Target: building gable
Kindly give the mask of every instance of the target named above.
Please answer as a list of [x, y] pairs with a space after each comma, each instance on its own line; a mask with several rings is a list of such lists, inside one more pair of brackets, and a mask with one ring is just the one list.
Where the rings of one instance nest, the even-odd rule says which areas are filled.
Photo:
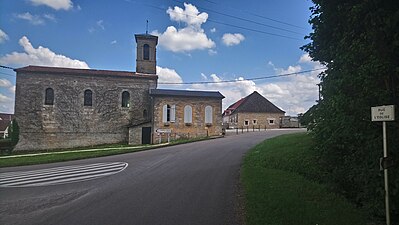
[[285, 113], [285, 112], [276, 106], [264, 97], [257, 92], [255, 91], [244, 99], [240, 104], [234, 111], [235, 112], [247, 112], [266, 113]]

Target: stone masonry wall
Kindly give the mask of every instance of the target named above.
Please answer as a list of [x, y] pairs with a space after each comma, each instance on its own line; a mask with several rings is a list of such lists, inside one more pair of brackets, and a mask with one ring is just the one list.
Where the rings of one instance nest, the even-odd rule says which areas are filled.
[[[146, 120], [143, 116], [143, 109], [150, 113], [149, 88], [156, 88], [156, 80], [152, 79], [128, 77], [60, 74], [50, 74], [22, 72], [17, 74], [15, 115], [20, 127], [20, 139], [15, 150], [31, 150], [65, 148], [113, 143], [128, 142], [128, 126]], [[44, 105], [45, 92], [46, 88], [52, 88], [54, 92], [54, 105]], [[121, 103], [122, 91], [128, 91], [130, 95], [130, 108], [122, 108]], [[92, 106], [83, 106], [84, 98], [84, 92], [87, 88], [93, 92], [92, 101]]]
[[[154, 126], [153, 133], [159, 128], [162, 129], [172, 129], [172, 138], [191, 138], [208, 136], [214, 136], [221, 135], [222, 129], [222, 99], [212, 98], [186, 97], [153, 97], [154, 104], [153, 119]], [[167, 104], [172, 105], [176, 105], [176, 121], [166, 124], [162, 122], [163, 106]], [[184, 107], [189, 104], [192, 108], [192, 124], [188, 125], [184, 123]], [[213, 115], [212, 117], [213, 121], [211, 126], [207, 126], [205, 123], [205, 108], [207, 105], [211, 106], [213, 110]], [[154, 134], [154, 142], [159, 142], [159, 135]], [[166, 137], [164, 133], [162, 137], [164, 141]]]
[[[283, 114], [285, 113], [253, 113], [245, 112], [239, 113], [230, 116], [233, 116], [238, 115], [238, 119], [237, 124], [233, 126], [236, 127], [240, 127], [238, 128], [244, 127], [245, 130], [247, 126], [245, 126], [245, 120], [249, 120], [248, 128], [251, 129], [254, 127], [257, 128], [260, 126], [261, 129], [264, 129], [266, 126], [266, 129], [272, 129], [279, 128], [280, 126], [280, 118], [285, 115]], [[274, 119], [274, 124], [270, 124], [269, 121], [270, 119]], [[256, 120], [256, 124], [253, 123], [253, 120]]]

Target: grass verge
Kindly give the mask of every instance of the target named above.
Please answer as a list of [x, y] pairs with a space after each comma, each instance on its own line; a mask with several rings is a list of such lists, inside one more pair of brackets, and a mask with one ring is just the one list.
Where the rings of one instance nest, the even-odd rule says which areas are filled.
[[79, 148], [58, 150], [42, 151], [28, 152], [31, 153], [39, 153], [36, 155], [32, 155], [26, 154], [24, 155], [20, 153], [10, 154], [3, 156], [0, 160], [0, 167], [7, 167], [29, 165], [50, 163], [74, 160], [107, 156], [113, 155], [130, 153], [158, 148], [167, 146], [171, 146], [181, 144], [199, 141], [208, 140], [215, 137], [203, 137], [205, 138], [186, 139], [182, 139], [173, 141], [166, 145], [155, 145], [131, 146], [118, 144], [114, 145], [105, 145], [88, 148]]
[[307, 225], [311, 224], [328, 225], [358, 225], [368, 224], [367, 219], [367, 215], [362, 211], [351, 204], [344, 198], [333, 193], [329, 190], [327, 186], [316, 182], [319, 178], [323, 176], [322, 170], [317, 164], [317, 160], [312, 152], [311, 147], [312, 142], [310, 137], [305, 133], [285, 135], [270, 139], [254, 147], [245, 157], [241, 177], [241, 181], [244, 187], [246, 202], [247, 220], [248, 225], [262, 224], [263, 225]]

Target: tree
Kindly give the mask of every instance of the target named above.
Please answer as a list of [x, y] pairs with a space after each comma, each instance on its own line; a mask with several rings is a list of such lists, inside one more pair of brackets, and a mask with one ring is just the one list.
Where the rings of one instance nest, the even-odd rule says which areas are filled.
[[[321, 93], [323, 99], [317, 104], [317, 110], [312, 113], [312, 119], [315, 123], [311, 130], [316, 141], [320, 159], [326, 169], [327, 179], [335, 183], [334, 189], [375, 215], [384, 216], [383, 181], [377, 160], [382, 156], [382, 129], [380, 123], [371, 122], [370, 107], [375, 106], [392, 104], [396, 106], [396, 121], [388, 123], [388, 142], [389, 154], [397, 160], [399, 155], [399, 51], [399, 1], [389, 0], [380, 1], [374, 0], [357, 1], [353, 0], [349, 1], [313, 0], [315, 5], [311, 9], [312, 15], [309, 21], [314, 31], [307, 37], [312, 42], [302, 47], [314, 60], [319, 61], [328, 68], [320, 75], [322, 88]], [[398, 223], [399, 174], [397, 170], [390, 173], [390, 184], [391, 196], [396, 202], [391, 205], [394, 222]]]
[[16, 119], [13, 119], [11, 124], [10, 127], [10, 134], [11, 144], [14, 146], [18, 143], [19, 139], [19, 127], [17, 122]]

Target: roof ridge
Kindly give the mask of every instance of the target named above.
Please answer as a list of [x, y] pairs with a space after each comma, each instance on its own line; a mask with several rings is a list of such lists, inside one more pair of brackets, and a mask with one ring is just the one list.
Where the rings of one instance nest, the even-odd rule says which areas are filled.
[[225, 110], [231, 110], [231, 113], [238, 112], [261, 112], [280, 113], [284, 113], [286, 112], [282, 110], [271, 102], [266, 98], [256, 91], [252, 92], [252, 93], [236, 102], [230, 106]]

